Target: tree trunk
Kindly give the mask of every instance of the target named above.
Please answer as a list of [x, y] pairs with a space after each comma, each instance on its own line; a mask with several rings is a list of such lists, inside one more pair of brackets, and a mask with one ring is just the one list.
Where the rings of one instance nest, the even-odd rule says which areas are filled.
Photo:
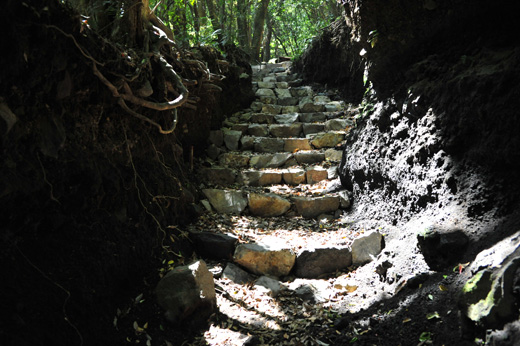
[[253, 29], [253, 36], [251, 52], [251, 57], [253, 61], [258, 61], [263, 37], [265, 20], [268, 12], [268, 7], [270, 0], [260, 0], [257, 5], [255, 13]]
[[262, 60], [266, 62], [268, 62], [271, 58], [271, 50], [272, 30], [272, 17], [268, 13], [267, 17], [266, 22], [267, 20], [266, 26], [267, 30], [264, 41], [264, 45], [262, 55]]
[[214, 0], [206, 0], [206, 4], [208, 9], [210, 19], [212, 23], [213, 30], [217, 32], [217, 35], [219, 43], [222, 42], [222, 28], [217, 16], [216, 6]]
[[248, 0], [237, 0], [237, 31], [239, 46], [248, 53], [250, 50], [251, 37], [249, 25], [247, 18], [247, 14]]

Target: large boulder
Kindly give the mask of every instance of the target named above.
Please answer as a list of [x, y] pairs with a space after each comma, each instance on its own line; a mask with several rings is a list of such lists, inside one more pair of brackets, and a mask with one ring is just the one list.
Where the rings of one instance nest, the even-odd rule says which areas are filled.
[[159, 282], [155, 290], [157, 297], [158, 304], [166, 311], [165, 315], [168, 320], [175, 323], [189, 318], [191, 323], [197, 324], [206, 322], [209, 317], [216, 309], [216, 296], [213, 278], [204, 261], [200, 260], [188, 265], [175, 268], [166, 274]]
[[460, 303], [463, 313], [472, 321], [485, 328], [500, 328], [506, 323], [518, 317], [518, 288], [520, 281], [520, 231], [512, 236], [508, 237], [489, 249], [482, 251], [475, 259], [469, 269], [472, 276], [464, 285], [460, 298]]
[[295, 274], [297, 277], [308, 278], [317, 278], [321, 275], [336, 272], [334, 271], [345, 269], [352, 264], [352, 257], [350, 249], [347, 247], [329, 247], [327, 248], [316, 248], [302, 251], [297, 256], [295, 264]]
[[298, 214], [306, 218], [314, 218], [320, 215], [336, 211], [339, 207], [339, 198], [336, 196], [325, 196], [323, 197], [295, 197], [293, 200]]
[[279, 216], [285, 214], [290, 208], [291, 204], [288, 200], [275, 194], [264, 194], [250, 193], [248, 196], [249, 209], [252, 215], [264, 217], [268, 217]]
[[280, 277], [288, 275], [293, 267], [295, 262], [295, 255], [291, 249], [280, 246], [280, 244], [259, 244], [251, 243], [249, 244], [240, 244], [236, 247], [234, 255], [234, 262], [246, 268], [253, 273], [260, 275], [271, 275], [276, 277]]
[[204, 258], [214, 259], [218, 260], [225, 259], [231, 259], [233, 255], [236, 243], [237, 243], [237, 238], [228, 235], [210, 232], [199, 232], [195, 233], [191, 233], [190, 238], [193, 242], [195, 246], [195, 249], [198, 255]]

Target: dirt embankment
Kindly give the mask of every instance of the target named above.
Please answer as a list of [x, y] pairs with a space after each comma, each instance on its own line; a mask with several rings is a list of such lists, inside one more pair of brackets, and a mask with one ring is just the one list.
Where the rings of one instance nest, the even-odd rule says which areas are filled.
[[[67, 8], [59, 1], [9, 1], [2, 7], [0, 73], [0, 265], [2, 276], [0, 337], [2, 345], [35, 345], [110, 344], [114, 329], [110, 327], [120, 300], [134, 294], [135, 285], [147, 285], [143, 278], [156, 276], [159, 255], [185, 250], [189, 256], [189, 243], [174, 227], [192, 219], [197, 214], [192, 205], [197, 192], [190, 184], [189, 164], [191, 152], [202, 151], [210, 128], [219, 125], [225, 114], [249, 104], [252, 93], [249, 80], [243, 74], [251, 73], [250, 67], [238, 51], [228, 47], [228, 65], [216, 62], [224, 59], [217, 50], [210, 48], [185, 51], [181, 59], [169, 61], [185, 80], [197, 80], [199, 72], [182, 60], [204, 60], [213, 74], [227, 77], [221, 82], [215, 82], [217, 87], [188, 86], [196, 109], [182, 107], [178, 113], [179, 122], [174, 134], [160, 135], [156, 128], [134, 117], [120, 108], [112, 94], [93, 73], [91, 55], [101, 63], [99, 69], [113, 82], [122, 67], [131, 68], [133, 52], [110, 42], [88, 30], [82, 17]], [[172, 113], [149, 111], [135, 107], [165, 128], [171, 125]], [[152, 70], [144, 72], [155, 91], [160, 93], [160, 75], [156, 74], [152, 62]], [[151, 98], [161, 102], [160, 95], [152, 94]]]
[[[381, 220], [400, 229], [400, 235], [388, 240], [401, 240], [411, 257], [422, 256], [417, 249], [416, 234], [433, 223], [461, 227], [471, 240], [468, 250], [460, 249], [463, 263], [472, 261], [477, 253], [518, 230], [520, 226], [520, 185], [517, 178], [520, 167], [520, 122], [518, 115], [520, 104], [520, 46], [518, 38], [510, 34], [518, 31], [518, 21], [513, 17], [514, 9], [505, 0], [498, 3], [459, 1], [418, 1], [405, 4], [399, 1], [345, 1], [346, 17], [313, 43], [298, 65], [307, 78], [319, 80], [340, 71], [329, 83], [345, 90], [353, 99], [361, 89], [364, 96], [358, 111], [357, 127], [351, 133], [340, 168], [341, 183], [354, 194], [352, 220]], [[465, 319], [456, 319], [448, 321], [460, 326], [447, 334], [439, 328], [437, 342], [458, 342], [482, 336], [483, 330], [468, 328]], [[402, 327], [402, 321], [395, 320], [377, 330], [390, 342], [403, 342], [403, 337], [383, 331]], [[395, 258], [392, 264], [405, 266], [414, 264]], [[398, 305], [410, 298], [401, 296], [391, 301]], [[460, 281], [452, 282], [455, 293], [459, 289]], [[446, 302], [456, 302], [457, 298], [454, 292]], [[334, 54], [321, 49], [335, 46]], [[387, 248], [389, 254], [398, 248]], [[365, 82], [361, 72], [366, 69]]]

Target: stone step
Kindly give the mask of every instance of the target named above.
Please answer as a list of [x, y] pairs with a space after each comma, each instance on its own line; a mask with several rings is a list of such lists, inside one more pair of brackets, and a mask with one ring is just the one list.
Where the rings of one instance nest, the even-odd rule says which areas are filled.
[[[288, 114], [278, 115], [273, 118], [276, 123], [268, 123], [271, 121], [270, 117], [265, 117], [259, 116], [254, 118], [267, 122], [265, 123], [253, 123], [253, 122], [233, 124], [229, 129], [233, 131], [239, 131], [242, 135], [246, 135], [260, 137], [268, 137], [268, 136], [280, 138], [301, 137], [322, 132], [335, 131], [345, 131], [354, 124], [351, 119], [331, 119], [324, 122], [306, 122], [292, 121], [309, 118], [309, 120], [321, 120], [323, 114], [316, 114], [314, 118], [300, 115], [296, 118], [297, 113]], [[221, 146], [224, 140], [224, 134], [219, 135], [214, 134], [209, 137], [210, 143]], [[227, 131], [225, 129], [216, 131]]]
[[315, 218], [324, 214], [333, 214], [344, 205], [347, 204], [342, 200], [347, 195], [343, 194], [329, 194], [325, 196], [289, 196], [273, 193], [267, 193], [247, 192], [231, 189], [203, 189], [203, 192], [211, 205], [217, 212], [225, 214], [241, 214], [248, 208], [249, 213], [254, 216], [265, 217], [271, 217], [284, 215], [290, 211], [305, 218]]

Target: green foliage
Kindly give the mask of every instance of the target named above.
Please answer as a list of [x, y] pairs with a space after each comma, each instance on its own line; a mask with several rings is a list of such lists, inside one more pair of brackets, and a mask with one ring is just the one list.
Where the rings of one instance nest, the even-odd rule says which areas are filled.
[[[206, 0], [150, 0], [151, 9], [157, 6], [156, 13], [172, 30], [175, 34], [176, 40], [189, 45], [210, 45], [217, 46], [230, 43], [240, 46], [238, 39], [239, 35], [251, 35], [252, 32], [237, 32], [237, 19], [245, 19], [247, 25], [251, 27], [255, 12], [257, 0], [245, 0], [246, 8], [240, 12], [238, 11], [237, 0], [213, 0], [217, 14], [216, 20], [221, 28], [215, 27], [210, 16]], [[268, 9], [270, 21], [266, 21], [266, 25], [271, 24], [273, 37], [270, 48], [274, 56], [288, 55], [294, 58], [300, 55], [315, 36], [319, 35], [320, 31], [338, 17], [339, 7], [335, 1], [311, 0], [271, 0]], [[249, 47], [240, 47], [247, 50]]]

